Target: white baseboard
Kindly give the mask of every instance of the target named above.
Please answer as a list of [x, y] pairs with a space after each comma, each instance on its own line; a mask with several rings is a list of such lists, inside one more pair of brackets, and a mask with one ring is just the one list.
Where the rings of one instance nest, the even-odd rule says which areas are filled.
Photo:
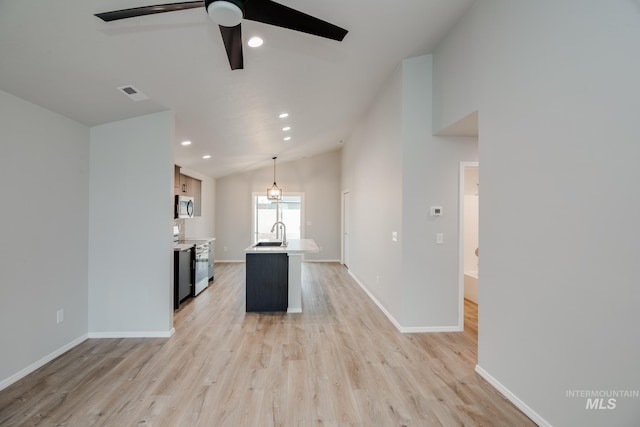
[[486, 371], [478, 365], [476, 365], [475, 370], [476, 372], [503, 395], [508, 400], [512, 403], [540, 427], [552, 427], [552, 425], [544, 419], [497, 380]]
[[431, 333], [454, 332], [461, 332], [464, 330], [458, 326], [440, 326], [436, 327], [403, 327], [400, 332], [407, 333]]
[[170, 331], [124, 331], [102, 332], [91, 332], [88, 334], [88, 338], [96, 339], [111, 338], [169, 338], [174, 334], [175, 330], [173, 327]]
[[302, 308], [288, 308], [287, 311], [287, 313], [302, 313]]
[[341, 261], [339, 260], [320, 260], [316, 259], [310, 260], [306, 259], [305, 262], [312, 263], [341, 263]]
[[401, 333], [428, 333], [451, 332], [459, 332], [464, 329], [457, 325], [453, 326], [423, 327], [403, 327], [397, 321], [375, 297], [349, 269], [348, 271], [350, 275], [369, 297]]
[[6, 379], [0, 382], [0, 390], [4, 389], [53, 360], [88, 339], [88, 335], [85, 334], [51, 353], [48, 355]]
[[376, 298], [369, 291], [357, 277], [349, 269], [348, 272], [349, 274], [363, 290], [385, 315], [398, 330], [402, 333], [402, 327], [396, 320]]

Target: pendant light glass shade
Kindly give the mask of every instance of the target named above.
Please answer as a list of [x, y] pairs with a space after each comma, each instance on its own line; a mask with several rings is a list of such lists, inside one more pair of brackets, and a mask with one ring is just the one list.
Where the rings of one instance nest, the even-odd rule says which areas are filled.
[[279, 188], [276, 183], [276, 167], [275, 162], [277, 158], [278, 157], [273, 157], [274, 165], [274, 180], [273, 185], [269, 188], [267, 190], [267, 198], [270, 200], [281, 200], [282, 198], [282, 189]]

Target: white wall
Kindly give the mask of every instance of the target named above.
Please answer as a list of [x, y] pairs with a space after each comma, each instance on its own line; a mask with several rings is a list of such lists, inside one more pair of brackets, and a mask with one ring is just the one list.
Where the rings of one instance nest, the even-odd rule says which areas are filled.
[[[29, 367], [41, 364], [67, 347], [84, 339], [88, 331], [87, 268], [89, 191], [88, 180], [89, 152], [89, 128], [8, 94], [0, 90], [0, 131], [2, 135], [0, 146], [0, 188], [3, 199], [0, 211], [0, 222], [2, 229], [2, 242], [0, 250], [0, 340], [2, 347], [0, 354], [0, 390], [29, 372]], [[56, 324], [56, 311], [64, 309], [64, 321]]]
[[[304, 237], [314, 239], [322, 251], [317, 254], [305, 254], [305, 260], [340, 260], [340, 151], [330, 152], [294, 161], [276, 163], [277, 183], [283, 190], [285, 195], [289, 192], [305, 192], [305, 221], [312, 224], [304, 226]], [[249, 172], [227, 176], [216, 180], [216, 198], [215, 205], [216, 236], [215, 261], [231, 260], [236, 261], [245, 259], [244, 249], [252, 243], [251, 228], [252, 215], [251, 200], [253, 192], [266, 193], [267, 188], [273, 184], [273, 165]]]
[[[402, 209], [402, 68], [398, 66], [378, 95], [370, 109], [343, 148], [342, 155], [342, 189], [350, 191], [350, 242], [349, 269], [387, 311], [396, 315], [401, 311], [402, 296], [399, 278], [401, 273]], [[391, 242], [391, 234], [395, 230], [399, 235], [399, 242]]]
[[434, 133], [440, 133], [469, 115], [478, 111], [478, 104], [477, 63], [482, 63], [483, 59], [476, 46], [475, 36], [478, 31], [480, 13], [477, 12], [479, 1], [475, 0], [464, 16], [454, 27], [436, 49], [433, 65], [433, 109], [432, 116]]
[[186, 168], [181, 168], [181, 173], [201, 180], [201, 216], [187, 219], [184, 220], [185, 226], [185, 239], [198, 239], [215, 237], [215, 203], [216, 183], [215, 179]]
[[[461, 161], [477, 161], [477, 142], [476, 138], [446, 137], [433, 136], [432, 119], [432, 55], [403, 60], [403, 190], [403, 222], [404, 238], [402, 260], [402, 277], [404, 289], [404, 301], [400, 321], [403, 326], [420, 330], [461, 330], [459, 307], [460, 298], [458, 280], [459, 272], [459, 165]], [[430, 217], [430, 206], [442, 206], [444, 215], [438, 217]], [[443, 233], [444, 243], [440, 245], [436, 244], [436, 233]]]
[[[391, 77], [369, 112], [343, 150], [343, 188], [351, 191], [351, 238], [350, 271], [385, 309], [402, 331], [452, 330], [459, 328], [458, 249], [458, 179], [459, 161], [476, 161], [477, 146], [475, 138], [433, 137], [431, 124], [432, 102], [432, 60], [429, 55], [405, 60]], [[437, 219], [429, 216], [429, 207], [435, 205], [442, 206], [445, 214]], [[444, 245], [435, 245], [435, 233], [444, 233]], [[391, 231], [399, 231], [399, 242], [392, 242]]]
[[473, 272], [477, 275], [479, 264], [479, 258], [475, 252], [479, 245], [479, 231], [478, 227], [479, 217], [479, 166], [464, 166], [463, 211], [464, 241], [463, 264], [463, 272]]
[[479, 258], [475, 253], [476, 248], [480, 248], [478, 245], [479, 241], [478, 237], [479, 233], [478, 229], [479, 207], [479, 197], [475, 195], [464, 195], [464, 210], [463, 214], [464, 226], [464, 272], [478, 272], [479, 266]]
[[168, 336], [172, 328], [173, 312], [173, 258], [171, 232], [173, 221], [173, 113], [164, 112], [98, 126], [91, 129], [90, 177], [89, 266], [89, 329], [91, 336]]
[[[435, 54], [436, 69], [453, 71], [439, 73], [434, 86], [440, 90], [442, 124], [453, 122], [468, 112], [479, 110], [482, 201], [479, 226], [482, 243], [482, 283], [480, 294], [479, 367], [530, 408], [539, 423], [560, 426], [636, 426], [640, 417], [640, 400], [620, 397], [614, 410], [587, 410], [585, 397], [566, 397], [567, 390], [638, 390], [640, 382], [640, 342], [635, 314], [640, 300], [636, 263], [638, 254], [640, 201], [637, 196], [640, 152], [637, 119], [640, 115], [640, 56], [636, 53], [640, 36], [640, 6], [634, 1], [547, 1], [478, 0]], [[473, 72], [457, 73], [454, 69], [472, 47], [481, 60], [468, 60]], [[457, 108], [445, 108], [449, 99]]]

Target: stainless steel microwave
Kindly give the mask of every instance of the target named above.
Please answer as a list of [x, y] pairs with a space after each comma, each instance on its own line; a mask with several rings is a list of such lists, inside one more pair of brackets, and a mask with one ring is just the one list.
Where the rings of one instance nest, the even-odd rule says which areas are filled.
[[175, 218], [192, 218], [194, 213], [194, 197], [181, 196], [177, 195], [176, 198], [176, 211]]

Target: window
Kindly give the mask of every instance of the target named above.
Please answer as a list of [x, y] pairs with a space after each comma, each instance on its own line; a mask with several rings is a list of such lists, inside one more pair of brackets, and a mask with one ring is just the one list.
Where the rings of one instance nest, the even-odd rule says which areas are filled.
[[274, 201], [267, 199], [266, 195], [261, 193], [254, 193], [252, 199], [253, 210], [252, 233], [254, 243], [260, 240], [272, 239], [276, 238], [281, 239], [280, 226], [272, 234], [271, 229], [274, 223], [281, 220], [286, 226], [287, 240], [299, 239], [303, 238], [303, 215], [304, 193], [291, 193], [283, 196], [282, 200], [278, 201]]

